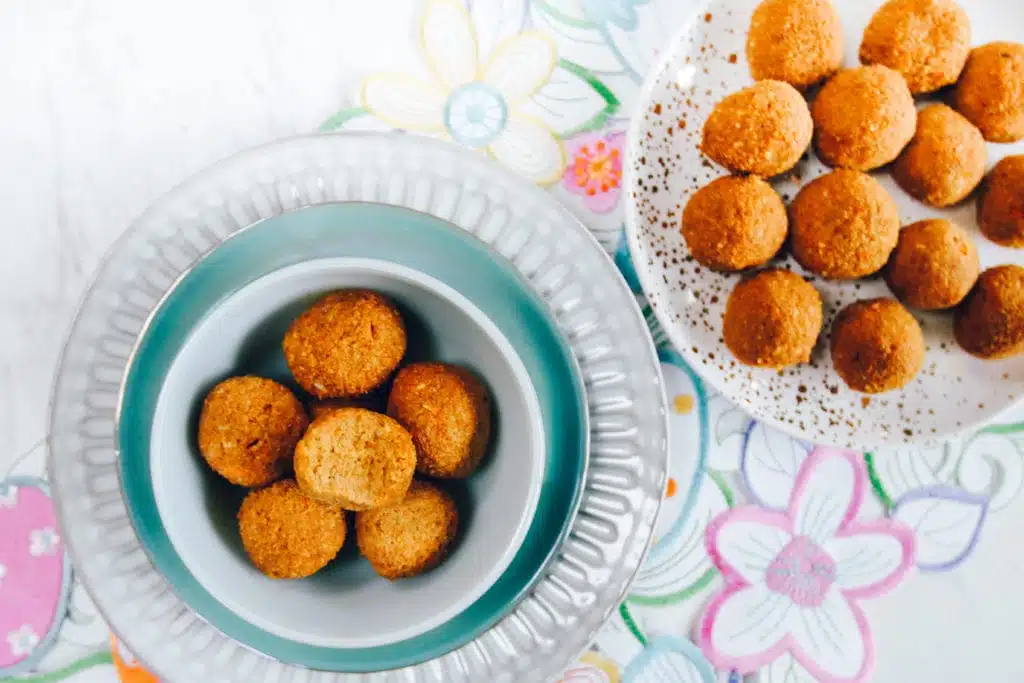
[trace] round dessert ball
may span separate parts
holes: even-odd
[[[809,361],[822,326],[822,301],[815,288],[798,275],[787,270],[769,269],[742,281],[736,286],[728,299],[723,321],[723,336],[726,345],[741,363],[752,366],[778,368]]]
[[[784,243],[788,227],[786,208],[781,198],[769,183],[755,176],[726,176],[713,181],[696,192],[687,203],[682,215],[681,230],[689,251],[698,262],[713,270],[726,271],[740,270],[764,264],[774,257]]]
[[[289,468],[295,447],[308,424],[308,419],[300,402],[289,389],[271,380],[252,376],[231,377],[216,385],[206,396],[201,410],[198,429],[198,443],[201,454],[212,469],[233,484],[248,487],[264,486],[282,477]]]
[[[856,302],[841,310],[833,325],[831,340],[831,353],[834,366],[845,383],[855,391],[874,394],[902,388],[912,380],[922,367],[925,354],[925,344],[920,326],[915,318],[896,300],[881,298]]]
[[[912,224],[901,230],[898,243],[885,270],[885,278],[892,292],[905,304],[921,310],[938,310],[952,308],[961,302],[976,282],[980,271],[980,261],[975,245],[967,232],[950,221],[932,218]]]
[[[387,413],[410,432],[416,447],[417,459],[416,471],[425,475],[443,478],[464,478],[476,470],[486,452],[491,430],[491,405],[488,393],[482,383],[469,371],[459,367],[440,363],[416,363],[403,368],[396,376],[388,402]]]
[[[416,467],[416,448],[409,433],[390,417],[359,408],[347,407],[327,412],[312,423],[296,447],[294,465],[297,482],[306,494],[318,500],[355,511],[393,504],[401,500],[408,490]]]
[[[889,68],[878,64],[842,70],[825,84],[817,96],[811,109],[814,124],[816,149],[821,160],[830,166],[865,171],[875,169],[893,161],[910,141],[915,133],[916,111],[913,98],[902,75]]]
[[[995,165],[983,185],[978,207],[978,222],[982,233],[992,241],[1005,246],[1020,248],[1024,247],[1024,155],[1007,156]]]
[[[971,52],[955,91],[955,107],[978,128],[989,142],[1009,143],[1024,139],[1024,44],[1012,42],[994,42],[975,48]]]
[[[958,344],[969,353],[982,359],[1003,359],[1017,355],[1024,351],[1024,268],[1016,265],[1005,265],[988,269],[981,274],[975,286],[955,314],[954,331]]]
[[[793,253],[798,262],[810,271],[830,279],[855,279],[875,273],[883,267],[897,243],[901,224],[897,204],[881,185],[869,175],[856,171],[839,169],[814,180],[803,187],[790,205],[791,240]]]
[[[775,80],[785,82],[803,91],[831,76],[841,67],[844,54],[843,32],[837,12],[831,0],[763,0],[754,11],[747,38],[746,53],[752,76],[756,80]]]
[[[295,579],[310,576],[326,566],[340,551],[346,538],[346,525],[344,513],[336,506],[317,501],[305,495],[293,480],[282,480],[268,487],[251,491],[244,500],[238,513],[238,523],[244,549],[254,565],[264,574],[274,579]]]
[[[860,48],[861,63],[884,65],[900,73],[905,79],[911,92],[915,94],[929,93],[956,82],[970,53],[971,29],[968,15],[957,3],[950,0],[890,0],[877,10],[866,28]]]
[[[448,553],[458,531],[458,513],[452,497],[435,484],[423,481],[414,481],[404,499],[394,504],[356,514],[356,529],[358,545],[361,553],[380,576],[392,580],[419,575],[437,566]]]
[[[806,101],[798,91],[787,83],[767,80],[758,82],[726,97],[716,105],[704,125],[701,149],[709,158],[732,171],[770,177],[792,169],[809,146],[813,132],[813,125]]]
[[[406,332],[400,313],[387,298],[374,292],[359,290],[347,290],[330,293],[318,300],[292,323],[284,337],[283,348],[288,367],[301,387],[317,398],[357,396],[369,392],[385,381],[398,365],[406,350]]]
[[[987,164],[987,152],[984,139],[979,130],[964,117],[945,104],[933,104],[919,111],[915,136],[897,159],[892,169],[893,177],[906,192],[918,200],[936,207],[950,206],[963,200],[976,188],[983,178]]]

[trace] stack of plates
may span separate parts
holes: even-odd
[[[167,680],[253,683],[295,681],[542,681],[580,652],[623,597],[650,540],[666,479],[667,445],[665,401],[657,356],[631,294],[610,260],[582,225],[543,191],[524,183],[481,157],[452,146],[412,136],[364,134],[294,138],[241,154],[197,175],[155,205],[115,244],[81,306],[58,370],[52,405],[50,474],[65,534],[77,570],[113,629],[154,672]],[[317,583],[316,591],[331,591],[338,628],[302,629],[304,589],[268,581],[228,596],[223,579],[232,568],[217,518],[168,463],[189,445],[174,449],[164,405],[190,346],[232,303],[240,316],[239,296],[316,263],[338,258],[433,282],[485,318],[523,363],[541,418],[543,477],[520,543],[483,583],[465,602],[441,597],[403,621],[401,607],[418,594],[397,584],[362,600],[348,600],[344,592],[366,590],[361,583],[342,579]],[[358,627],[373,605],[403,627],[363,638]],[[288,615],[289,628],[261,616],[269,610]],[[205,499],[233,496],[215,491]]]

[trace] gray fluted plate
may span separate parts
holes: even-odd
[[[665,485],[668,448],[664,391],[655,350],[631,293],[606,254],[581,223],[549,195],[481,156],[444,143],[400,134],[345,134],[294,138],[247,151],[210,168],[175,189],[142,215],[110,251],[80,307],[58,370],[52,397],[49,472],[66,538],[77,572],[113,630],[154,673],[170,681],[231,683],[378,682],[408,683],[529,682],[548,680],[583,649],[624,596],[647,548]],[[223,240],[252,223],[306,206],[343,201],[375,202],[416,209],[466,229],[509,260],[551,309],[580,366],[586,385],[591,428],[590,466],[578,514],[565,541],[540,580],[511,613],[478,639],[437,659],[407,668],[372,674],[317,672],[272,660],[232,641],[197,616],[152,566],[131,525],[119,486],[115,415],[118,396],[133,347],[148,318],[179,276]]]

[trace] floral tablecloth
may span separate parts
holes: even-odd
[[[814,447],[758,423],[714,393],[669,346],[642,295],[623,240],[623,159],[627,120],[636,105],[642,80],[684,16],[698,10],[696,0],[417,0],[411,25],[381,23],[380,42],[411,48],[395,69],[354,73],[351,91],[334,93],[335,109],[322,112],[320,130],[394,129],[439,137],[480,151],[549,189],[583,220],[614,259],[635,293],[660,351],[671,406],[672,474],[698,460],[696,480],[670,479],[652,550],[628,597],[589,650],[562,676],[565,683],[758,681],[762,683],[869,681],[877,667],[886,680],[963,680],[966,672],[954,663],[964,652],[936,653],[953,661],[939,666],[925,658],[931,643],[942,643],[939,625],[895,633],[887,627],[885,603],[908,591],[918,619],[942,621],[956,598],[965,603],[956,620],[971,619],[973,587],[986,582],[984,570],[962,579],[992,520],[1009,510],[1024,484],[1024,411],[941,446],[854,453]],[[43,473],[45,446],[42,441],[7,464],[0,486],[0,679],[145,682],[154,680],[109,633],[67,562]],[[993,584],[1012,588],[1019,553],[1001,564],[994,539],[989,554]],[[988,669],[984,680],[1017,681],[1024,677],[1018,657],[1008,653]],[[1020,624],[1024,617],[983,623]],[[929,613],[929,605],[941,603],[945,612]]]

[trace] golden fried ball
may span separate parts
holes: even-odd
[[[900,73],[905,79],[911,92],[915,94],[929,93],[956,82],[970,53],[971,29],[968,14],[954,0],[891,0],[878,9],[866,28],[860,48],[861,63],[884,65]]]
[[[437,566],[449,552],[458,530],[458,513],[452,497],[435,484],[423,481],[414,481],[404,499],[391,505],[356,514],[356,533],[360,551],[379,575],[390,580],[417,576]]]
[[[268,487],[251,491],[244,500],[238,513],[239,530],[244,549],[255,566],[268,577],[279,579],[294,579],[310,576],[326,566],[337,554],[343,546],[347,532],[344,514],[339,507],[317,501],[305,495],[293,480],[283,480]]]
[[[977,357],[985,359],[1003,359],[1017,355],[1024,351],[1024,268],[1016,265],[1005,265],[988,269],[981,274],[975,286],[956,313],[954,321],[954,331],[957,341],[964,350]]]
[[[746,52],[752,76],[756,80],[774,80],[786,82],[800,90],[804,90],[833,75],[842,65],[844,50],[843,32],[837,12],[831,0],[763,0],[754,11],[746,43]]]
[[[811,111],[814,123],[816,149],[821,160],[830,166],[865,171],[877,168],[893,161],[910,141],[915,133],[916,111],[913,98],[902,75],[889,68],[878,64],[842,70],[825,84],[814,101]]]
[[[441,363],[416,363],[403,368],[396,376],[388,402],[387,413],[409,431],[416,446],[417,458],[417,472],[429,476],[447,478],[463,478],[475,471],[486,451],[490,435],[491,407],[489,395],[481,382],[466,369]]]
[[[936,310],[952,308],[964,299],[978,278],[980,267],[978,252],[969,234],[962,228],[947,220],[933,219],[910,224],[901,230],[898,243],[885,270],[885,278],[892,292],[905,304],[921,310]]]
[[[964,200],[981,183],[987,164],[987,152],[984,139],[979,130],[963,116],[944,104],[932,104],[919,112],[915,137],[897,159],[892,169],[893,177],[908,194],[927,204],[938,207],[950,206]]]
[[[779,368],[808,361],[822,326],[822,301],[815,288],[798,275],[787,270],[769,269],[742,281],[736,285],[727,302],[723,323],[723,336],[726,345],[741,363],[753,366]]]
[[[806,101],[800,93],[786,82],[766,80],[758,82],[726,97],[717,104],[705,123],[701,149],[710,159],[735,172],[750,173],[764,177],[777,175],[793,168],[810,144],[813,132],[813,125]]]
[[[308,424],[308,419],[300,402],[289,389],[271,380],[252,376],[229,378],[216,385],[205,398],[201,411],[198,429],[198,443],[201,454],[212,469],[233,484],[249,487],[262,486],[279,479],[289,468],[295,446]]]
[[[856,302],[841,310],[832,326],[831,349],[833,363],[838,373],[847,385],[855,391],[874,394],[902,388],[916,376],[923,364],[925,353],[925,343],[919,323],[903,306],[893,299],[881,298]]]
[[[975,48],[971,52],[955,91],[955,107],[979,128],[985,139],[991,142],[1009,143],[1024,139],[1024,44],[1013,42],[994,42]]]
[[[756,176],[727,176],[718,179],[697,191],[689,200],[682,214],[681,230],[690,252],[698,262],[714,270],[725,271],[741,270],[766,263],[775,256],[785,241],[788,225],[785,205],[771,185]]]
[[[978,222],[982,233],[992,241],[1005,246],[1020,248],[1024,247],[1024,154],[1006,157],[996,164],[983,184],[978,206]]]
[[[897,243],[901,224],[897,204],[881,185],[869,175],[856,171],[839,169],[805,184],[790,205],[791,244],[794,256],[808,270],[830,279],[855,279],[875,273],[883,267]]]
[[[301,387],[317,398],[358,396],[374,389],[386,380],[399,364],[406,350],[406,331],[400,314],[392,302],[378,293],[361,290],[345,290],[328,294],[317,301],[294,321],[287,331],[283,343],[284,354],[289,368]]]
[[[416,466],[416,448],[408,431],[390,417],[355,407],[342,407],[326,413],[312,423],[296,447],[294,465],[297,482],[306,494],[318,500],[356,511],[396,503],[404,497],[411,483]]]

